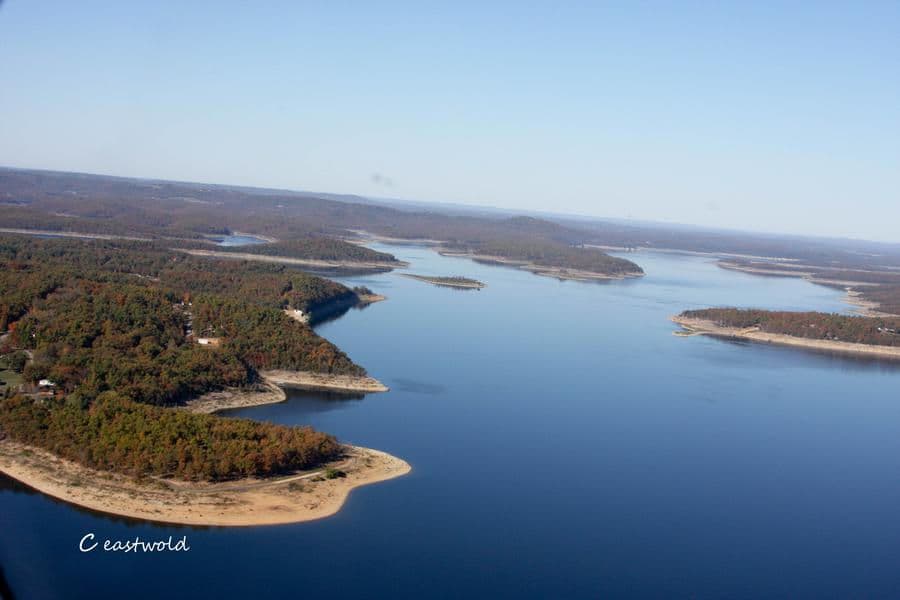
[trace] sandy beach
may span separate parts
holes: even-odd
[[[803,338],[781,334],[765,333],[755,327],[745,328],[722,327],[709,320],[695,319],[678,316],[674,316],[670,319],[684,328],[689,334],[746,340],[763,343],[775,344],[816,350],[895,359],[900,359],[900,347],[871,345],[828,340],[820,340]]]
[[[305,389],[327,391],[372,393],[389,391],[388,387],[378,380],[371,377],[363,376],[340,375],[298,371],[273,370],[259,372],[261,376],[268,382],[284,388]]]
[[[326,479],[324,468],[272,479],[249,479],[219,483],[197,483],[159,479],[136,480],[132,478],[94,470],[59,458],[46,451],[7,440],[0,440],[0,471],[42,493],[92,510],[144,520],[191,525],[222,526],[247,526],[295,523],[325,518],[338,512],[353,489],[402,476],[412,471],[410,465],[401,459],[380,451],[345,445],[346,457],[328,466],[346,473],[345,477]]]

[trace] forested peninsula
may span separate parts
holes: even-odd
[[[685,311],[671,320],[682,326],[687,334],[698,334],[807,348],[812,349],[900,359],[900,317],[871,317],[811,312],[772,311],[752,309],[724,308],[711,308]]]
[[[61,477],[34,457],[47,453],[63,461],[70,472],[96,472],[137,481],[153,480],[172,488],[177,483],[204,485],[285,477],[344,461],[351,451],[330,435],[305,427],[288,427],[177,409],[208,393],[252,390],[265,383],[265,373],[275,371],[323,381],[376,387],[363,368],[305,324],[286,316],[285,310],[311,310],[356,297],[358,293],[339,284],[280,265],[232,261],[212,261],[172,251],[164,242],[52,239],[7,235],[0,239],[0,355],[4,366],[18,372],[18,383],[2,379],[0,410],[0,469],[38,488]],[[78,487],[97,484],[97,477],[71,476]],[[358,464],[357,481],[369,480]]]

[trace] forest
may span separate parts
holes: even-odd
[[[710,308],[698,310],[690,310],[680,313],[682,317],[709,320],[722,327],[744,328],[755,327],[766,333],[781,334],[810,339],[838,341],[862,344],[893,346],[900,346],[900,318],[888,318],[852,316],[831,313],[775,311],[731,308]]]
[[[116,472],[138,477],[157,476],[187,480],[218,481],[247,477],[272,476],[315,467],[340,456],[341,448],[334,437],[305,427],[289,427],[246,420],[203,415],[139,404],[115,392],[103,392],[86,408],[59,398],[38,402],[22,395],[0,402],[0,431],[22,443],[44,448],[62,457],[91,468]]]
[[[640,274],[644,271],[633,262],[620,258],[611,256],[595,248],[573,247],[539,240],[511,238],[509,239],[494,239],[471,243],[459,243],[448,246],[452,249],[476,254],[530,262],[540,266],[555,267],[613,275]]]
[[[216,248],[220,251],[227,251],[294,258],[339,261],[399,263],[395,257],[389,253],[379,252],[358,244],[351,243],[332,237],[315,236],[306,238],[281,241],[272,243],[225,247]]]
[[[543,265],[595,271],[604,274],[641,271],[631,261],[611,258],[600,250],[581,247],[593,237],[586,231],[531,217],[497,217],[443,214],[424,210],[401,210],[357,198],[284,191],[96,176],[55,172],[0,169],[0,227],[167,239],[192,247],[211,236],[229,234],[237,230],[278,239],[279,243],[236,247],[217,247],[217,251],[247,252],[301,258],[390,261],[393,257],[335,239],[355,237],[360,230],[391,237],[407,239],[430,238],[448,243],[451,247],[477,251],[480,245],[496,242],[503,257],[528,260],[534,255]]]
[[[333,438],[305,429],[294,429],[176,411],[170,408],[207,391],[252,384],[258,379],[257,370],[272,368],[356,375],[366,372],[332,344],[282,312],[287,307],[304,309],[357,296],[345,286],[283,266],[239,261],[218,261],[185,255],[154,242],[86,240],[0,235],[0,320],[7,333],[0,346],[0,355],[18,358],[24,350],[33,357],[22,369],[26,383],[49,378],[55,385],[53,395],[22,394],[5,387],[0,413],[0,435],[49,449],[86,465],[132,473],[211,479],[270,474],[306,467],[334,456],[336,445]],[[205,346],[194,342],[198,335],[221,337],[220,345]]]

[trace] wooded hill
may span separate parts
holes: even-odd
[[[771,311],[751,309],[723,308],[710,308],[706,309],[684,311],[681,316],[689,318],[708,320],[722,327],[743,328],[756,327],[767,333],[787,335],[809,339],[839,341],[853,343],[892,346],[900,346],[900,318],[881,318],[810,312]]]
[[[171,251],[156,243],[28,238],[23,236],[0,236],[0,325],[11,330],[0,355],[23,348],[34,356],[23,372],[27,382],[47,378],[56,383],[54,398],[9,397],[0,404],[0,430],[14,439],[41,446],[88,465],[145,474],[214,479],[254,474],[263,475],[309,466],[334,456],[338,444],[332,438],[306,430],[243,422],[152,408],[173,405],[208,391],[254,383],[257,369],[269,368],[360,375],[365,371],[306,325],[284,315],[282,308],[315,306],[356,294],[342,285],[279,265],[207,260]],[[220,337],[220,345],[205,345],[195,343],[198,336]]]
[[[396,238],[441,240],[457,248],[477,249],[481,244],[498,243],[505,256],[523,261],[536,254],[546,265],[588,270],[603,269],[600,274],[614,274],[624,271],[641,272],[638,266],[620,259],[603,260],[604,252],[580,247],[592,237],[584,231],[529,217],[498,218],[444,214],[422,210],[408,211],[364,202],[360,197],[341,201],[296,192],[107,177],[65,173],[0,169],[0,227],[122,235],[197,241],[209,235],[221,235],[239,231],[276,238],[284,244],[247,246],[220,250],[323,259],[369,260],[375,256],[352,244],[320,241],[324,238],[349,237],[359,230]]]

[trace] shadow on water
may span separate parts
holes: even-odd
[[[340,306],[324,312],[313,312],[310,322],[310,327],[315,327],[319,325],[337,320],[352,310],[362,311],[367,309],[373,305],[372,303],[365,303],[361,304]]]
[[[223,411],[219,414],[223,415],[277,422],[294,422],[298,419],[305,419],[306,415],[317,414],[344,409],[364,399],[367,394],[305,390],[286,389],[287,400],[283,402],[259,407],[241,408]]]
[[[0,600],[14,600],[16,597],[11,588],[5,576],[4,568],[0,564]]]
[[[796,361],[784,361],[785,353],[790,353],[795,357],[802,356],[810,367],[833,369],[845,371],[874,372],[897,373],[900,369],[900,360],[896,359],[816,348],[801,348],[759,343],[754,341],[726,338],[714,338],[715,342],[737,348],[753,349],[752,360],[773,366],[797,367]],[[719,354],[712,357],[713,361],[725,363],[734,361],[736,363],[743,362],[744,356]]]

